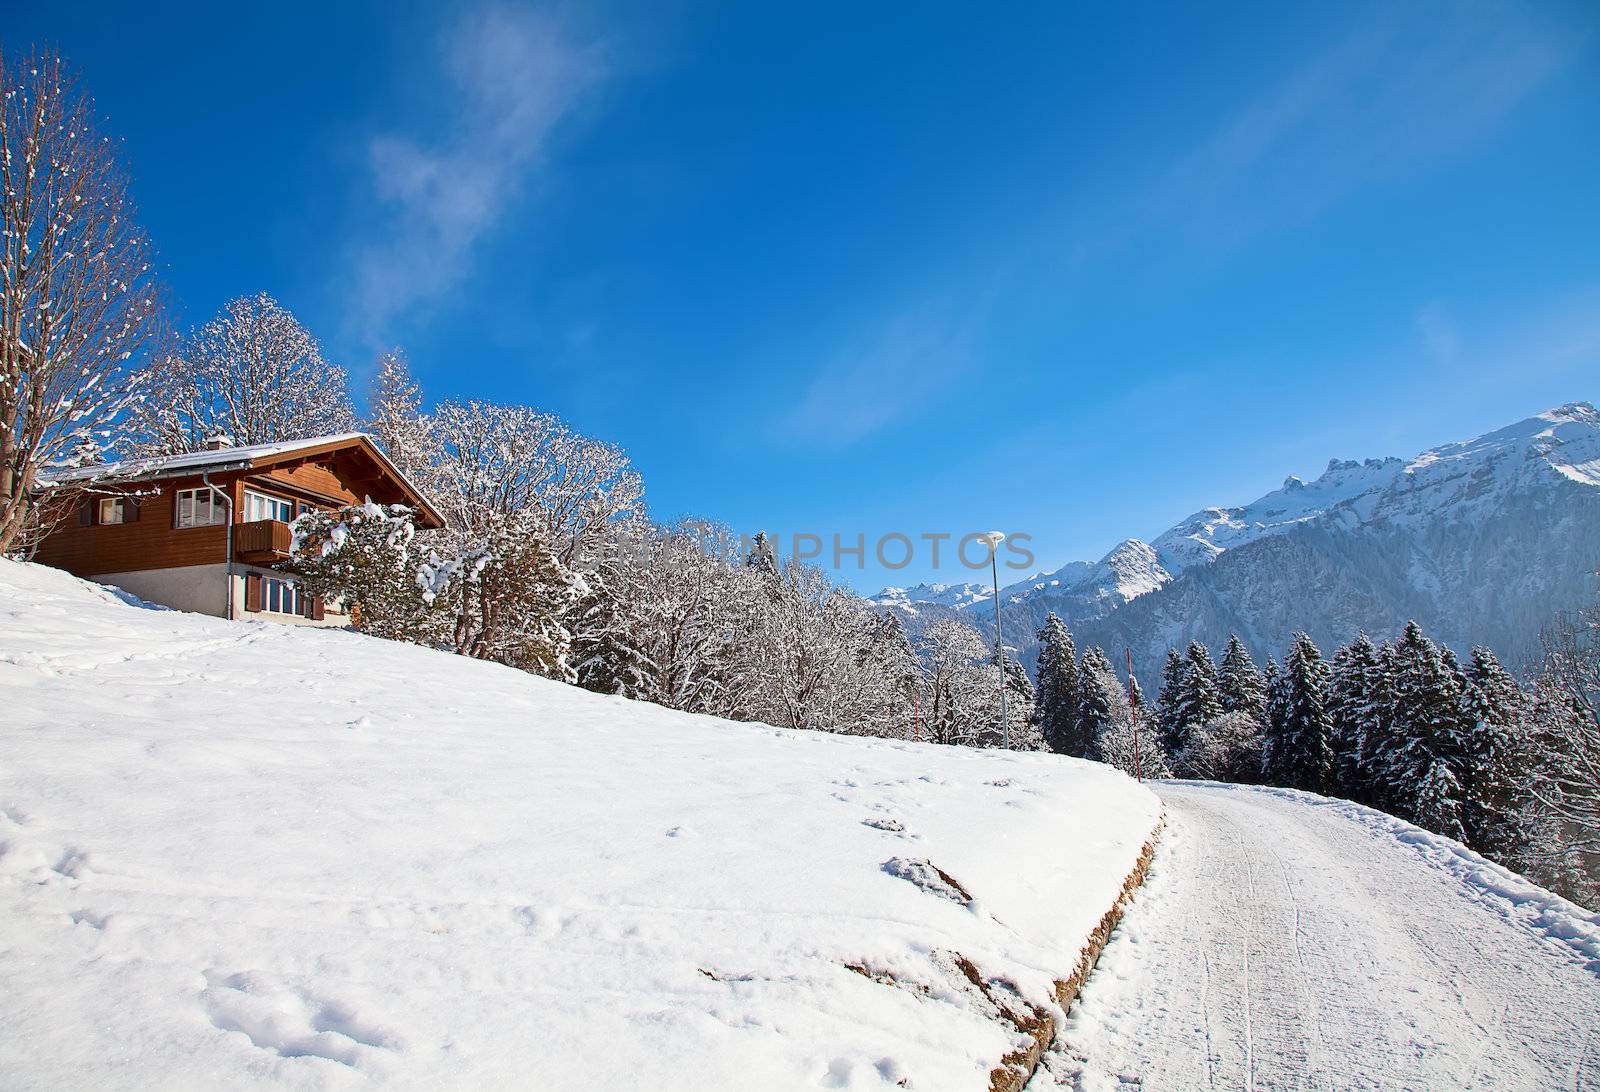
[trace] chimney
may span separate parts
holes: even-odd
[[[203,442],[203,449],[209,451],[220,451],[233,447],[234,443],[232,437],[225,433],[218,433],[206,438]]]

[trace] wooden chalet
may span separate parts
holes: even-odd
[[[309,509],[332,510],[369,499],[381,504],[400,503],[415,508],[418,528],[442,527],[439,513],[365,434],[352,433],[238,448],[219,438],[198,452],[75,469],[48,476],[46,487],[89,484],[90,490],[74,513],[59,523],[39,544],[34,560],[101,583],[115,585],[145,600],[178,609],[231,618],[252,617],[315,625],[345,625],[348,620],[339,607],[302,594],[295,579],[276,568],[291,555],[291,520]]]

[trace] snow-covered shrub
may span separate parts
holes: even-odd
[[[1173,776],[1165,750],[1157,733],[1151,731],[1151,725],[1142,721],[1136,726],[1133,718],[1124,711],[1116,714],[1102,726],[1097,738],[1097,759],[1132,776],[1138,776],[1147,779],[1165,779]]]
[[[535,509],[524,509],[487,521],[481,536],[450,557],[432,554],[421,570],[422,596],[432,609],[449,615],[448,641],[459,654],[498,661],[564,682],[576,680],[570,661],[571,637],[563,622],[579,595],[579,584],[572,573],[553,555],[546,542],[542,514]]]
[[[1232,782],[1251,783],[1259,781],[1262,762],[1263,728],[1256,718],[1245,712],[1228,712],[1189,728],[1185,747],[1173,758],[1174,772],[1181,777]]]
[[[420,566],[413,543],[416,533],[414,510],[402,505],[379,505],[369,500],[332,512],[306,512],[294,521],[291,566],[309,594],[344,604],[357,628],[376,636],[434,645],[445,631],[419,580]]]

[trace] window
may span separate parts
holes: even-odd
[[[298,584],[293,581],[275,577],[262,577],[262,610],[270,612],[297,615],[304,613],[302,600]]]
[[[288,523],[294,520],[294,504],[289,501],[246,490],[244,521],[249,522],[272,520]]]
[[[94,522],[101,525],[110,525],[137,522],[139,512],[137,502],[132,498],[120,497],[100,498],[95,505]]]
[[[180,490],[176,492],[175,526],[179,528],[197,527],[222,524],[227,521],[226,504],[208,488]]]
[[[325,619],[327,608],[322,598],[308,595],[295,580],[265,573],[247,572],[244,577],[245,610],[249,612],[265,612],[302,617],[317,621]]]

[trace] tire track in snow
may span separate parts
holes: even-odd
[[[1470,878],[1423,861],[1413,837],[1343,807],[1272,791],[1178,783],[1158,787],[1168,807],[1170,836],[1159,849],[1147,881],[1064,1028],[1065,1055],[1052,1061],[1051,1072],[1061,1087],[1095,1090],[1138,1086],[1150,1092],[1204,1087],[1414,1089],[1578,1089],[1595,1086],[1592,1014],[1600,1009],[1600,977],[1579,950],[1551,942],[1549,921],[1529,913],[1509,883],[1507,899],[1489,899]]]
[[[1243,967],[1242,983],[1243,991],[1243,1014],[1246,1055],[1245,1059],[1247,1092],[1254,1092],[1255,1072],[1254,1049],[1254,1010],[1255,1004],[1251,970],[1251,944],[1248,940],[1242,947]],[[1240,850],[1248,892],[1248,903],[1253,924],[1257,926],[1252,932],[1259,932],[1254,873],[1249,853],[1244,848],[1242,837],[1236,836],[1235,844]]]

